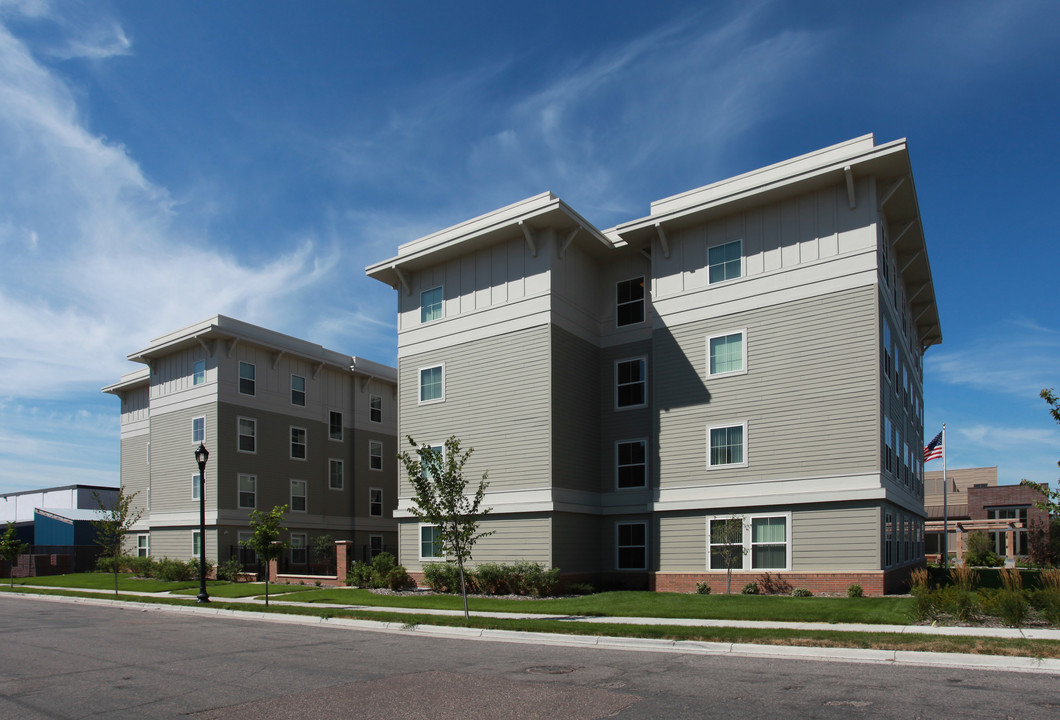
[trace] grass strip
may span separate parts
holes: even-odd
[[[790,646],[836,648],[850,648],[972,654],[1038,658],[1060,658],[1060,641],[1009,638],[963,637],[867,632],[844,632],[828,630],[762,629],[610,624],[572,621],[536,620],[472,617],[469,622],[458,616],[434,616],[385,611],[370,611],[325,607],[266,606],[254,604],[220,601],[211,603],[211,608],[260,613],[273,613],[328,618],[345,618],[393,623],[413,628],[424,625],[577,635]],[[194,607],[195,600],[171,597],[118,596],[121,601]],[[15,593],[44,592],[57,595],[101,599],[98,594],[59,589],[15,588]]]

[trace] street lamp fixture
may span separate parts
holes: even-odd
[[[209,603],[209,597],[206,591],[206,580],[205,547],[206,541],[205,518],[205,491],[206,465],[209,457],[209,453],[204,444],[200,443],[194,454],[199,470],[200,521],[199,543],[200,547],[199,560],[200,590],[197,596],[197,603]]]

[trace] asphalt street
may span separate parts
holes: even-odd
[[[1060,713],[1060,678],[1053,674],[821,661],[812,659],[715,656],[589,646],[573,646],[427,636],[414,632],[381,632],[287,621],[271,622],[120,606],[101,606],[5,597],[0,614],[0,718],[148,718],[186,716],[198,718],[497,718],[702,717],[757,718],[790,715],[819,718],[1056,718]]]

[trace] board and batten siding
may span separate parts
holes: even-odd
[[[553,420],[552,439],[552,460],[553,486],[599,493],[601,472],[600,451],[600,419],[599,348],[556,326],[551,326],[552,351],[551,355],[552,393]]]
[[[541,563],[552,566],[552,520],[545,514],[522,515],[488,516],[481,521],[479,531],[494,533],[480,539],[474,544],[470,566],[489,562],[508,563],[524,561]],[[399,525],[399,539],[400,563],[413,572],[420,572],[425,563],[419,559],[420,545],[419,531],[420,523],[414,519],[401,521]]]
[[[754,482],[767,479],[879,471],[878,363],[876,297],[874,287],[864,287],[786,304],[655,330],[655,403],[659,419],[659,487],[683,487],[722,482],[731,483]],[[747,368],[746,374],[707,378],[706,337],[746,328]],[[746,447],[747,467],[707,469],[707,427],[747,422]]]
[[[744,277],[750,277],[832,257],[876,247],[875,178],[867,177],[856,182],[856,209],[849,209],[845,186],[839,184],[781,202],[725,217],[706,224],[672,233],[670,258],[658,252],[653,255],[654,283],[654,300],[706,288],[708,283],[707,262],[709,247],[741,239],[743,246]]]
[[[464,471],[475,485],[484,471],[489,470],[489,492],[548,488],[551,477],[549,443],[550,430],[549,325],[544,325],[449,347],[437,351],[400,358],[399,365],[401,403],[400,438],[411,435],[417,443],[442,444],[449,436],[456,436],[464,447],[475,451]],[[419,405],[419,369],[444,363],[444,402]],[[402,468],[399,477],[399,494],[405,498],[413,493]],[[400,449],[409,449],[404,440]]]

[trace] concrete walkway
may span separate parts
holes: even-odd
[[[0,593],[0,598],[31,598],[41,600],[115,606],[131,610],[161,612],[191,612],[265,622],[323,625],[381,632],[415,633],[430,636],[510,642],[680,653],[811,659],[854,662],[883,663],[1060,674],[1060,660],[972,654],[748,644],[573,635],[425,625],[222,609],[208,604],[180,606],[144,603],[133,604],[105,597],[114,591],[78,590],[101,595],[97,598],[75,598],[48,594]],[[471,616],[487,618],[529,619],[587,623],[825,631],[1047,640],[1060,640],[1060,629],[882,625],[723,620],[687,618],[631,618],[500,612],[470,611]],[[385,613],[394,612],[417,615],[462,616],[462,610],[447,610],[285,601],[282,595],[270,596],[270,605]],[[122,592],[126,595],[190,599],[194,596],[165,593]],[[216,602],[235,602],[265,606],[264,598],[216,598]]]

